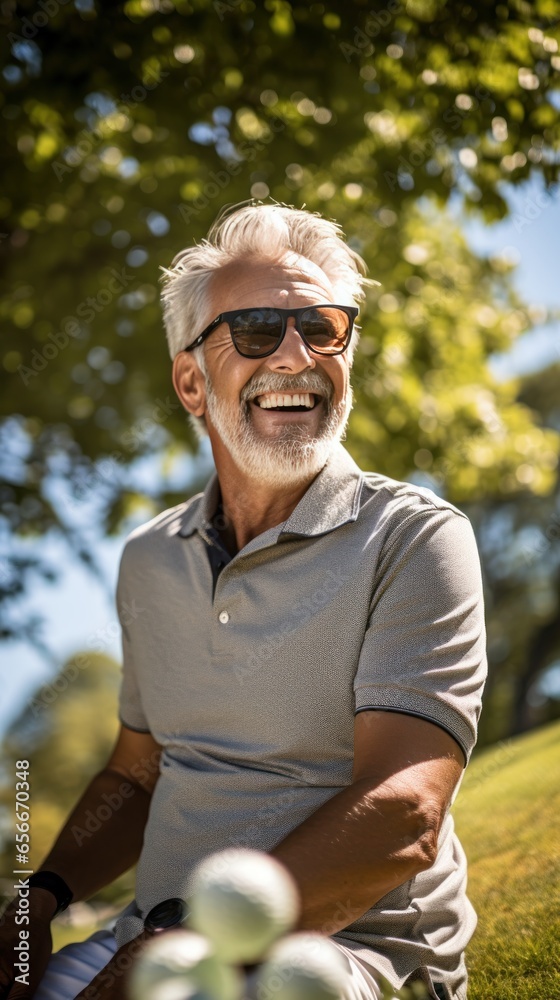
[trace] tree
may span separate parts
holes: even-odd
[[[560,700],[538,691],[538,686],[547,672],[560,658],[560,484],[557,479],[555,490],[545,498],[537,498],[527,486],[516,498],[475,503],[469,511],[476,527],[487,582],[489,675],[481,724],[481,742],[486,743],[520,732],[536,724],[558,717],[560,713]],[[520,385],[520,399],[537,414],[545,426],[560,429],[559,392],[560,364],[553,364],[549,368],[523,378]]]
[[[4,770],[11,769],[0,796],[3,872],[13,870],[14,773],[16,759],[30,760],[30,800],[32,816],[31,865],[37,866],[49,850],[56,835],[94,774],[104,766],[117,736],[118,726],[116,706],[119,675],[117,664],[108,657],[95,653],[80,653],[67,662],[56,676],[33,696],[10,728],[3,743]],[[127,873],[100,894],[100,898],[125,904],[133,894],[131,874]],[[87,837],[87,830],[80,835]]]
[[[402,479],[425,473],[455,502],[546,494],[554,486],[558,432],[540,427],[537,413],[516,398],[514,385],[498,385],[487,369],[488,354],[508,346],[533,320],[510,289],[507,260],[481,261],[468,251],[446,208],[451,198],[491,222],[508,212],[503,187],[539,174],[545,182],[544,205],[528,206],[518,225],[544,209],[558,175],[559,122],[556,107],[560,10],[550,0],[448,4],[441,0],[391,0],[378,12],[364,2],[325,3],[237,0],[128,0],[123,6],[45,2],[40,10],[28,1],[6,5],[4,118],[7,134],[1,251],[5,283],[0,305],[8,323],[1,394],[6,415],[2,450],[4,518],[15,533],[32,535],[56,528],[94,566],[94,557],[79,537],[72,514],[84,500],[96,502],[96,514],[107,530],[115,530],[137,502],[133,465],[141,454],[157,452],[166,463],[197,448],[171,387],[157,299],[158,265],[167,265],[178,249],[203,236],[221,207],[252,197],[304,205],[339,220],[383,286],[370,299],[362,321],[362,349],[355,376],[357,399],[347,444],[359,461]],[[1,579],[9,606],[38,564],[11,560]],[[201,484],[187,482],[174,492],[163,475],[152,495],[154,510],[176,502]],[[19,634],[8,613],[7,637]]]

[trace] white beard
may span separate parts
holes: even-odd
[[[326,463],[336,445],[343,439],[353,403],[352,389],[349,384],[345,399],[335,407],[332,403],[332,384],[312,371],[290,378],[271,373],[254,380],[242,390],[240,403],[229,403],[217,397],[209,379],[206,375],[207,414],[222,441],[227,447],[234,462],[244,474],[264,484],[277,488],[306,481],[319,473]],[[257,433],[252,423],[247,399],[258,391],[290,391],[291,387],[320,393],[325,397],[319,405],[327,407],[317,436],[311,438],[306,426],[293,422],[287,424],[276,434],[267,438]]]

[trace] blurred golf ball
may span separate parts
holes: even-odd
[[[215,955],[211,944],[206,938],[188,931],[177,930],[162,933],[149,942],[132,968],[129,988],[132,1000],[184,1000],[191,996],[211,1000],[240,1000],[243,992],[243,980],[238,971],[221,963]]]
[[[202,861],[193,872],[188,903],[190,909],[189,926],[212,941],[216,955],[224,962],[246,964],[258,961],[273,942],[293,927],[299,913],[299,895],[295,882],[282,864],[266,853],[244,848],[232,848],[211,855]]]
[[[333,943],[323,935],[307,932],[290,934],[274,945],[257,974],[255,985],[255,995],[261,1000],[339,1000],[343,996],[348,975],[347,961]]]

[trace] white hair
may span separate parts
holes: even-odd
[[[179,252],[173,260],[170,268],[161,267],[163,288],[162,297],[164,320],[169,350],[172,359],[197,338],[205,324],[213,318],[208,316],[210,300],[210,282],[217,271],[234,262],[255,259],[280,264],[288,253],[295,253],[313,263],[322,270],[344,305],[358,305],[365,297],[365,286],[378,283],[366,279],[367,267],[362,258],[346,244],[340,225],[313,212],[277,203],[267,204],[250,202],[227,207],[219,214],[209,231],[206,239]],[[192,352],[202,372],[207,377],[202,344]],[[204,417],[192,418],[190,422],[200,437],[206,434]],[[348,350],[351,363],[357,342],[357,334],[352,340]]]

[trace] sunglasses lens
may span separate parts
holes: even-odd
[[[231,333],[237,348],[243,356],[258,358],[272,353],[276,348],[282,332],[282,318],[278,311],[268,308],[254,308],[241,311],[236,315],[231,323]],[[322,307],[311,307],[301,314],[301,330],[307,344],[317,353],[328,355],[341,353],[347,345],[351,334],[351,320],[345,311],[336,307],[324,306]]]
[[[247,357],[257,357],[266,355],[274,349],[280,337],[282,329],[282,319],[276,310],[263,308],[247,310],[237,315],[231,325],[231,331],[236,346],[241,353]]]
[[[307,310],[301,317],[301,326],[304,337],[312,348],[319,353],[330,354],[340,353],[347,344],[351,330],[351,322],[348,315],[342,310],[335,307],[318,307]]]

